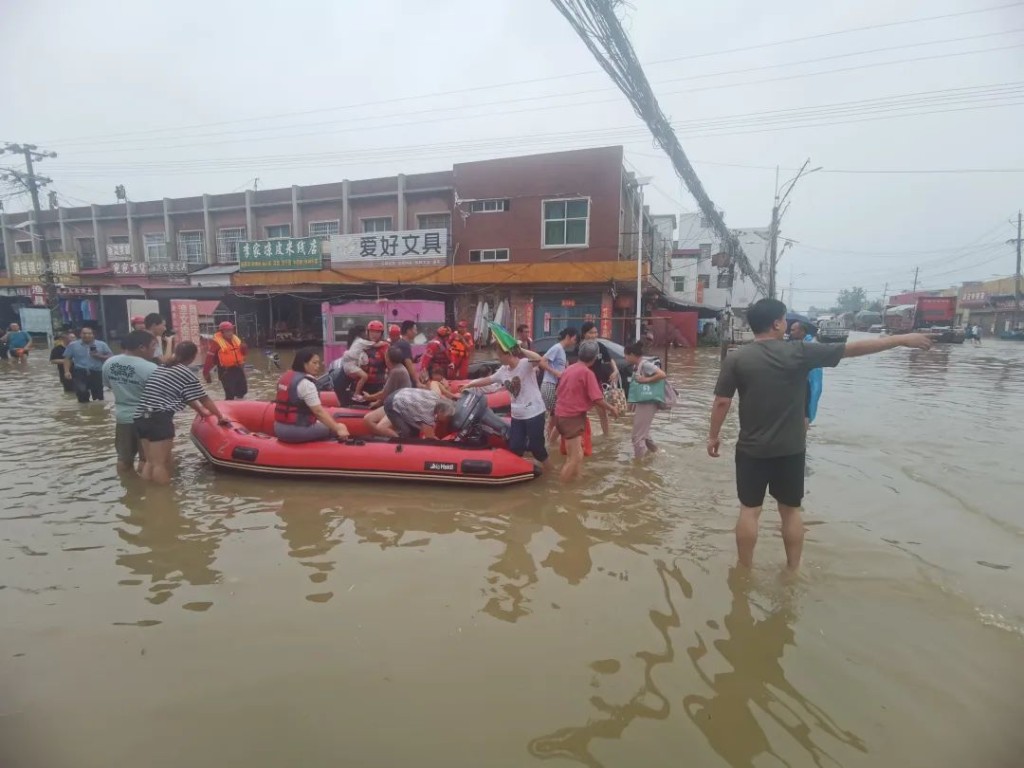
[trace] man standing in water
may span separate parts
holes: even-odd
[[[203,369],[203,376],[207,384],[212,382],[211,371],[217,367],[219,379],[223,387],[225,400],[244,399],[247,393],[247,381],[244,369],[248,348],[235,333],[235,327],[230,321],[224,321],[219,324],[218,331],[212,339]]]
[[[132,471],[136,457],[140,455],[140,442],[134,422],[134,415],[140,403],[146,381],[158,367],[155,361],[158,339],[151,332],[135,330],[128,334],[122,345],[124,353],[111,357],[104,362],[102,368],[103,383],[112,390],[115,402],[115,445],[118,472]],[[141,455],[139,465],[140,473],[146,456]]]
[[[750,307],[746,317],[756,340],[731,352],[723,362],[715,391],[707,449],[711,458],[720,456],[720,432],[736,392],[740,394],[740,432],[736,448],[736,485],[741,508],[735,531],[739,564],[750,568],[758,535],[758,523],[766,491],[778,502],[788,566],[795,570],[799,565],[805,536],[800,509],[804,493],[806,377],[811,369],[837,366],[842,359],[873,354],[901,346],[928,350],[932,345],[931,338],[923,334],[906,334],[840,344],[824,344],[784,341],[787,329],[785,304],[773,299],[763,299]]]

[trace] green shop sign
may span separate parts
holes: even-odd
[[[317,236],[307,238],[288,238],[268,240],[238,242],[238,251],[239,267],[241,271],[277,271],[322,269],[322,257],[321,240]]]

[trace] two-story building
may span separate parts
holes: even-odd
[[[660,295],[667,272],[667,253],[674,217],[655,219],[645,210],[641,216],[636,179],[623,165],[623,148],[617,146],[455,164],[450,170],[316,185],[44,211],[39,223],[28,213],[3,213],[3,243],[9,267],[0,284],[8,292],[31,293],[39,283],[38,242],[45,237],[52,253],[74,272],[58,275],[59,291],[73,316],[77,299],[66,291],[91,291],[105,326],[126,327],[125,297],[222,299],[244,318],[251,318],[258,336],[277,323],[314,324],[322,301],[403,296],[446,300],[450,320],[471,319],[478,303],[509,304],[510,324],[527,323],[536,337],[556,333],[562,326],[594,319],[605,335],[623,336],[632,325],[637,283],[637,222],[643,220],[642,291],[653,298]]]

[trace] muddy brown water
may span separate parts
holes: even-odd
[[[900,350],[828,371],[819,418],[810,440],[805,566],[795,582],[781,577],[782,549],[772,509],[766,509],[755,569],[747,575],[733,570],[734,503],[731,459],[709,460],[703,444],[717,360],[711,351],[673,354],[669,369],[683,396],[680,408],[655,422],[663,453],[638,466],[629,460],[627,419],[598,444],[581,483],[566,488],[550,478],[507,489],[463,489],[414,485],[278,481],[214,473],[187,440],[188,416],[180,418],[178,473],[171,489],[155,489],[115,474],[111,403],[82,406],[61,392],[45,359],[0,367],[0,763],[4,768],[370,766],[1018,766],[1024,763],[1024,486],[1020,469],[1024,415],[1024,345],[989,343],[922,353]],[[252,378],[254,392],[269,396],[276,378],[260,359]]]

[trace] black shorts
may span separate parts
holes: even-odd
[[[140,439],[154,442],[158,442],[172,439],[175,434],[173,418],[174,412],[157,411],[136,418],[134,423]]]
[[[735,458],[736,464],[736,482],[739,501],[745,507],[762,507],[767,490],[779,504],[791,507],[800,507],[804,493],[805,453],[769,458],[756,458],[738,451]]]

